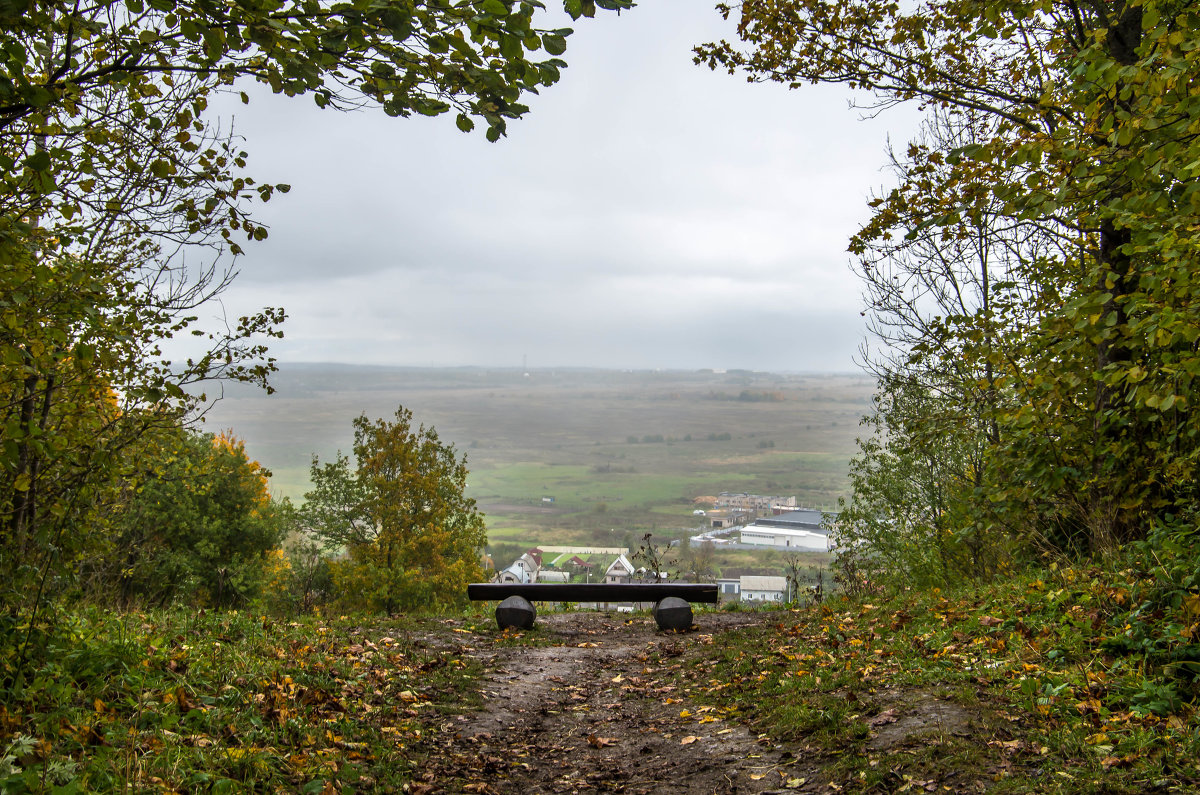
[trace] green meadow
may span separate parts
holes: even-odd
[[[297,501],[304,497],[312,455],[325,460],[352,447],[351,419],[361,413],[374,417],[390,416],[401,404],[467,456],[471,471],[469,490],[487,517],[491,541],[516,544],[618,544],[649,532],[666,539],[682,536],[699,523],[697,498],[734,490],[796,497],[801,504],[829,508],[845,493],[847,464],[854,451],[860,417],[870,410],[871,381],[856,375],[784,375],[755,372],[634,372],[580,370],[446,369],[381,368],[322,365],[286,365],[272,380],[278,392],[271,396],[242,387],[230,387],[205,417],[210,428],[229,428],[245,439],[249,453],[272,471],[273,491]]]

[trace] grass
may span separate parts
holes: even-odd
[[[1200,719],[1196,670],[1178,663],[1192,658],[1200,632],[1200,596],[1188,592],[1164,600],[1154,577],[1088,566],[1035,572],[984,588],[969,587],[864,600],[836,599],[810,609],[778,613],[778,619],[757,629],[725,634],[685,668],[688,685],[722,708],[735,707],[758,731],[800,744],[821,761],[820,774],[834,788],[850,792],[948,791],[1141,793],[1195,791],[1200,785]]]
[[[9,682],[0,716],[0,792],[100,792],[132,789],[178,792],[401,790],[423,758],[436,751],[436,728],[442,715],[471,708],[478,665],[457,648],[423,642],[422,620],[356,622],[347,620],[283,622],[251,615],[172,612],[119,615],[97,610],[60,615],[57,631],[45,637],[44,663],[24,682]]]
[[[784,779],[841,792],[1145,793],[1198,791],[1200,782],[1200,579],[1191,547],[1103,566],[1054,567],[1021,573],[994,584],[834,599],[802,608],[773,609],[730,604],[714,610],[753,610],[762,620],[696,644],[664,672],[678,693],[748,725],[767,742],[786,742],[794,754]],[[54,630],[1,625],[0,792],[215,791],[402,791],[441,748],[452,717],[476,708],[481,663],[496,646],[543,646],[557,641],[546,631],[496,633],[488,605],[458,616],[282,621],[245,613],[165,612],[119,614],[88,608],[54,615]],[[27,638],[41,663],[18,681],[16,655]]]
[[[647,529],[657,533],[694,526],[692,499],[726,490],[797,496],[802,504],[832,507],[845,492],[847,463],[854,451],[859,417],[870,409],[871,381],[857,376],[782,376],[764,373],[534,371],[528,379],[512,371],[470,369],[338,368],[327,366],[286,366],[272,379],[278,391],[271,397],[235,385],[209,413],[207,423],[245,437],[248,452],[273,472],[272,489],[297,501],[307,489],[308,465],[314,452],[324,461],[351,447],[351,419],[359,414],[390,416],[401,403],[468,457],[470,495],[479,501],[493,539],[526,544],[605,543],[611,530],[639,538]],[[744,390],[775,393],[777,401],[748,402],[735,399]],[[555,496],[554,510],[543,509],[542,496]],[[709,434],[729,434],[728,441],[709,441]]]

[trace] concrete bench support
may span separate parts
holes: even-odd
[[[536,621],[536,608],[526,599],[518,595],[506,597],[497,607],[495,613],[498,626],[502,630],[510,628],[521,629],[531,629]]]
[[[658,602],[654,609],[654,617],[659,628],[665,630],[669,629],[682,631],[690,628],[693,622],[693,614],[689,603],[685,600],[678,597],[666,597]]]

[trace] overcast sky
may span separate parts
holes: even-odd
[[[575,22],[561,82],[530,101],[532,112],[496,144],[456,131],[451,114],[434,119],[392,119],[379,112],[340,113],[317,110],[310,100],[256,95],[251,105],[234,107],[236,131],[245,137],[253,177],[294,186],[256,213],[272,231],[237,261],[242,274],[224,300],[231,316],[262,305],[283,305],[289,313],[284,339],[271,347],[281,361],[424,365],[548,366],[635,368],[750,368],[780,371],[849,371],[862,333],[858,285],[848,267],[847,238],[867,216],[866,200],[888,180],[882,167],[888,137],[902,144],[914,130],[913,115],[892,111],[866,122],[838,88],[756,85],[691,64],[691,46],[732,34],[705,0],[647,0],[631,11]]]

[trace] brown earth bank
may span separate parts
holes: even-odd
[[[689,693],[697,682],[720,687],[704,675],[706,646],[722,642],[722,634],[772,622],[771,614],[699,612],[691,632],[661,632],[646,614],[544,613],[533,630],[509,646],[498,629],[491,637],[458,629],[458,651],[483,662],[482,705],[475,713],[446,717],[438,733],[444,744],[413,777],[411,793],[682,793],[769,793],[830,792],[838,787],[822,771],[834,761],[801,745],[776,742],[747,728],[747,720],[732,709],[697,703]],[[889,746],[906,742],[925,731],[965,733],[972,722],[961,707],[932,698],[918,698],[894,711],[879,731],[878,742]],[[967,789],[977,789],[979,782],[959,781]],[[446,642],[444,636],[427,638],[431,643]]]

